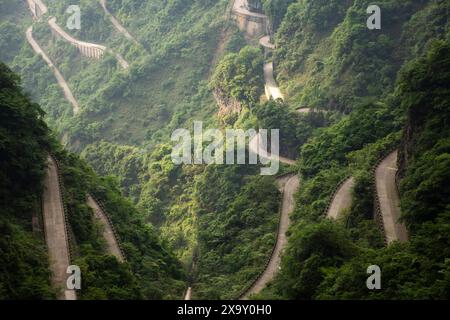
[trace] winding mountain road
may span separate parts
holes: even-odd
[[[63,300],[76,300],[76,295],[75,291],[66,289],[67,269],[70,264],[70,256],[68,236],[64,210],[57,165],[53,158],[49,155],[47,174],[44,183],[45,188],[43,193],[42,202],[43,219],[46,243],[48,248],[48,252],[50,263],[50,268],[52,272],[52,283],[54,287],[58,289],[58,299]]]
[[[266,97],[269,101],[270,99],[277,100],[279,99],[284,100],[284,97],[281,92],[275,80],[274,75],[273,66],[273,62],[268,62],[264,64],[265,92]],[[232,9],[232,13],[237,16],[247,16],[252,20],[254,24],[260,24],[263,29],[267,31],[267,27],[266,29],[265,26],[268,20],[267,16],[261,13],[249,11],[247,8],[247,0],[235,0]],[[275,45],[270,42],[270,35],[266,35],[259,39],[259,44],[267,50],[275,50]]]
[[[82,54],[88,57],[100,58],[106,51],[114,55],[123,69],[129,69],[129,63],[119,54],[117,54],[104,46],[85,42],[79,41],[68,34],[56,23],[56,18],[51,16],[48,22],[53,31],[61,37],[79,49]],[[59,70],[33,37],[33,28],[31,25],[26,31],[26,39],[36,53],[42,57],[52,71],[56,79],[58,84],[63,90],[65,98],[67,99],[72,106],[73,114],[75,115],[79,113],[80,109],[79,103],[75,98],[67,82]],[[32,14],[35,19],[39,19],[47,13],[48,9],[44,3],[40,0],[27,0],[28,5]],[[106,0],[100,0],[101,4],[106,9]],[[117,27],[115,23],[113,24]]]
[[[107,251],[112,255],[116,257],[120,262],[124,262],[125,260],[124,256],[122,252],[118,241],[113,230],[113,228],[108,219],[105,213],[98,203],[88,194],[87,201],[87,205],[93,210],[95,219],[102,225],[103,229],[103,236],[106,242],[107,247]]]
[[[408,233],[405,225],[398,220],[401,218],[400,202],[396,181],[398,151],[393,151],[387,158],[382,161],[375,171],[376,187],[380,209],[382,217],[385,234],[388,245],[389,244],[395,241],[405,242],[408,241]]]
[[[105,52],[112,54],[116,58],[120,65],[124,69],[129,69],[129,63],[119,54],[114,52],[110,49],[102,45],[81,41],[76,39],[70,35],[59,26],[56,21],[56,17],[51,17],[48,22],[53,31],[63,39],[68,42],[72,45],[78,48],[81,53],[87,57],[99,59],[103,56]]]
[[[258,293],[274,278],[280,267],[281,259],[281,255],[287,243],[286,231],[288,230],[290,224],[290,220],[289,216],[294,209],[295,202],[293,198],[299,187],[300,180],[298,175],[293,174],[291,175],[282,177],[277,179],[278,184],[283,193],[280,216],[280,220],[277,233],[277,241],[267,266],[263,272],[246,292],[241,295],[241,299],[247,300],[251,295]],[[269,159],[273,161],[278,160],[284,164],[295,165],[296,161],[278,155],[278,156],[268,153],[260,133],[259,133],[249,141],[249,150],[263,158]],[[272,99],[276,100],[278,99],[285,100],[275,81],[273,74],[273,62],[264,64],[265,90],[266,96],[268,100]],[[267,16],[247,10],[246,5],[246,0],[235,0],[233,4],[232,13],[238,16],[242,15],[251,17],[254,23],[262,23],[267,22]],[[272,50],[276,47],[272,44],[271,45],[269,36],[265,36],[258,41],[267,50]]]
[[[355,182],[353,176],[344,182],[339,188],[335,194],[332,201],[330,206],[327,212],[327,217],[334,219],[338,219],[343,211],[350,208],[352,203],[352,190],[354,186]]]
[[[265,90],[265,93],[268,100],[277,100],[279,99],[284,100],[284,96],[282,94],[274,78],[273,63],[274,62],[269,62],[264,65]]]
[[[184,300],[191,300],[192,296],[192,287],[188,287],[188,288],[185,295]]]
[[[114,52],[110,49],[102,45],[80,41],[74,38],[62,29],[56,22],[56,17],[49,17],[48,23],[54,33],[59,36],[66,41],[78,48],[79,51],[85,56],[89,58],[94,58],[99,59],[107,52],[115,56],[119,63],[122,68],[125,69],[129,68],[129,63],[119,54]],[[28,5],[32,14],[35,19],[39,19],[48,12],[46,5],[40,0],[27,0]],[[106,2],[100,1],[107,13]],[[121,25],[116,21],[112,24],[116,26]],[[128,32],[122,27],[126,33]],[[110,17],[114,18],[111,14]]]
[[[48,173],[45,182],[45,190],[43,196],[43,209],[44,225],[52,272],[52,282],[56,287],[65,288],[66,269],[70,262],[67,231],[58,174],[55,161],[49,156]],[[408,234],[405,225],[399,222],[400,214],[400,203],[395,178],[397,170],[397,151],[389,155],[376,169],[376,188],[383,220],[384,227],[388,244],[396,240],[403,242],[408,240]],[[281,255],[287,243],[286,232],[290,224],[289,215],[293,212],[295,204],[294,196],[300,185],[300,178],[293,173],[289,178],[284,177],[276,182],[282,184],[283,195],[276,244],[267,266],[261,275],[241,298],[246,300],[252,295],[260,292],[274,278],[280,267]],[[122,67],[126,69],[130,66],[125,59],[104,46],[80,41],[72,37],[56,24],[56,18],[50,18],[49,24],[55,32],[67,41],[76,46],[85,55],[99,58],[105,52],[110,52],[114,54]],[[93,198],[89,196],[86,204],[94,210],[96,219],[104,226],[104,235],[109,251],[121,261],[125,261],[111,226],[105,214]],[[349,178],[340,187],[334,196],[327,214],[329,218],[337,219],[342,211],[351,206],[351,191],[354,185],[354,178]],[[27,39],[35,52],[42,56],[54,73],[59,85],[63,88],[66,98],[72,103],[74,113],[79,112],[79,106],[66,82],[59,71],[33,38],[31,26],[26,33]],[[267,98],[276,100],[284,98],[273,76],[273,62],[264,64],[265,88]],[[262,144],[262,140],[259,134],[250,141],[249,149],[262,157],[274,160],[278,158],[280,162],[291,165],[295,164],[294,160],[269,154]],[[130,40],[137,43],[135,39],[114,17],[108,10],[106,6],[106,0],[100,0],[101,5],[117,30]],[[244,5],[246,0],[236,0],[233,7],[234,12],[260,18],[266,17],[265,15],[248,11]],[[59,299],[76,300],[75,291],[61,289]],[[266,36],[260,39],[260,44],[264,47],[272,50],[276,47],[270,43],[270,38]],[[189,287],[186,293],[185,299],[190,301],[193,288]]]
[[[44,3],[40,0],[27,0],[28,5],[31,11],[34,18],[37,19],[38,19],[44,15],[48,12],[48,9]]]
[[[274,77],[274,67],[273,62],[269,62],[264,65],[265,90],[266,99],[271,100],[271,99],[276,100],[280,99],[284,102],[284,97],[282,94]],[[271,51],[275,49],[275,45],[270,42],[270,37],[271,36],[267,35],[259,39],[260,45],[265,48],[265,50]]]
[[[267,16],[261,13],[252,12],[247,9],[247,0],[235,0],[232,9],[233,13],[235,13],[247,16],[259,18],[267,19]]]
[[[294,196],[299,187],[300,181],[298,175],[292,174],[284,185],[282,203],[280,215],[280,222],[278,227],[277,240],[275,247],[266,269],[253,285],[244,293],[241,299],[246,300],[252,295],[260,292],[273,279],[280,268],[282,253],[287,243],[287,238],[286,233],[290,224],[290,215],[293,211],[295,206],[295,201]]]
[[[262,37],[259,41],[260,45],[267,49],[272,50],[276,49],[275,48],[275,45],[270,42],[270,36],[269,35]]]
[[[122,25],[108,9],[107,7],[106,0],[100,0],[100,3],[105,13],[109,18],[111,22],[118,32],[120,33],[128,39],[135,43],[136,45],[140,45],[138,41],[130,34],[126,28],[122,26]]]
[[[59,85],[63,90],[65,98],[71,103],[73,111],[75,115],[79,112],[80,108],[78,102],[74,97],[66,81],[59,70],[52,62],[33,37],[33,28],[31,25],[26,32],[26,38],[29,43],[35,52],[36,54],[40,55],[47,64],[52,71]]]
[[[250,140],[249,145],[249,150],[254,153],[259,155],[262,158],[268,159],[274,161],[277,159],[282,163],[290,165],[295,165],[296,161],[285,157],[273,155],[267,152],[267,148],[264,144],[263,138],[262,140],[261,138],[261,134],[259,133],[256,135]]]

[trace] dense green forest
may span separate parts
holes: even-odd
[[[161,242],[153,227],[147,224],[132,204],[121,196],[115,180],[108,178],[99,178],[90,167],[75,155],[68,153],[58,144],[43,120],[44,112],[37,104],[30,102],[29,97],[21,90],[19,78],[8,69],[4,64],[0,64],[1,140],[1,214],[0,218],[1,232],[1,253],[2,271],[0,277],[1,299],[54,299],[55,294],[49,285],[50,273],[42,228],[32,229],[32,216],[41,216],[40,198],[43,190],[42,182],[45,171],[47,153],[53,153],[60,161],[63,181],[65,188],[64,195],[69,214],[69,225],[74,236],[70,244],[74,253],[73,262],[81,267],[83,278],[82,289],[79,299],[147,299],[180,298],[184,289],[185,276],[180,264]],[[104,204],[113,221],[120,236],[127,259],[127,263],[121,263],[114,257],[106,254],[104,241],[100,235],[100,226],[95,223],[92,212],[86,205],[86,193],[95,194]]]
[[[287,91],[290,103],[347,111],[353,106],[366,100],[379,97],[393,89],[397,73],[405,60],[413,58],[423,53],[431,40],[445,38],[448,25],[448,1],[437,0],[433,1],[424,0],[406,1],[388,0],[378,1],[377,5],[382,9],[382,28],[369,33],[366,24],[366,8],[372,3],[363,0],[351,1],[310,1],[304,0],[290,5],[276,35],[277,48],[275,55],[278,67],[278,79],[283,89]]]
[[[71,109],[53,80],[52,74],[40,57],[36,56],[23,37],[25,30],[31,23],[30,14],[25,1],[19,1],[14,8],[19,15],[24,17],[19,25],[14,23],[14,16],[1,19],[2,43],[7,46],[11,38],[20,39],[15,47],[10,49],[7,55],[0,57],[22,76],[25,87],[30,88],[31,93],[42,105],[52,126],[62,135],[66,133],[71,150],[81,151],[89,144],[103,139],[119,145],[135,145],[153,147],[158,143],[167,141],[172,131],[195,118],[212,119],[215,109],[215,104],[207,89],[209,73],[213,71],[210,66],[222,53],[216,49],[217,43],[222,40],[222,30],[230,27],[228,38],[239,47],[238,31],[222,18],[228,1],[192,1],[189,5],[183,0],[146,2],[140,1],[108,1],[108,6],[137,39],[140,45],[131,42],[116,31],[105,15],[98,1],[79,1],[82,19],[81,30],[65,30],[80,40],[102,44],[123,56],[131,65],[128,70],[120,69],[112,53],[100,60],[90,59],[79,55],[76,49],[60,39],[51,36],[50,28],[45,19],[34,23],[34,36],[64,76],[81,106],[82,112],[73,118]],[[48,16],[55,16],[60,26],[65,28],[68,15],[64,12],[74,1],[60,1],[50,4]]]
[[[0,129],[0,200],[0,225],[1,233],[0,244],[2,272],[0,274],[0,299],[45,299],[55,297],[50,287],[50,273],[48,265],[45,243],[43,239],[32,232],[31,222],[33,213],[38,213],[40,206],[40,195],[42,191],[42,180],[45,170],[45,154],[44,150],[49,148],[49,131],[43,119],[43,113],[39,106],[29,101],[18,86],[18,77],[9,70],[4,64],[0,64]]]
[[[171,133],[178,128],[192,129],[193,121],[203,121],[203,128],[280,129],[280,154],[298,162],[292,166],[282,164],[279,173],[294,172],[301,178],[280,271],[276,277],[255,299],[444,299],[450,297],[449,206],[450,190],[446,183],[449,174],[450,60],[450,3],[446,0],[381,0],[382,30],[367,30],[367,7],[373,2],[366,0],[261,0],[275,48],[269,55],[257,44],[259,39],[244,36],[230,16],[231,0],[107,0],[109,10],[137,41],[131,41],[115,29],[98,1],[44,1],[50,10],[41,20],[32,20],[26,1],[0,1],[0,58],[1,64],[0,173],[1,212],[0,221],[0,298],[54,299],[56,295],[50,285],[47,253],[42,233],[32,231],[31,216],[39,214],[46,155],[51,151],[61,162],[75,263],[83,269],[82,299],[180,299],[188,286],[193,288],[193,299],[235,299],[261,271],[275,243],[281,197],[274,177],[260,177],[258,165],[173,165]],[[386,246],[384,236],[374,219],[373,166],[395,148],[399,150],[399,175],[402,217],[410,233],[410,242]],[[89,192],[102,201],[118,231],[127,260],[124,264],[105,252],[105,244],[85,200]],[[111,50],[100,60],[83,57],[75,47],[52,35],[47,19],[54,15],[61,27],[79,40],[105,45]],[[355,178],[351,205],[341,221],[333,222],[323,216],[337,185],[349,175]],[[81,107],[76,116],[44,60],[34,52],[25,37],[25,31],[31,24],[36,41],[60,70]],[[275,76],[285,101],[267,101],[264,92],[264,63],[274,62]],[[368,291],[365,285],[367,265],[381,265],[383,273],[383,291]],[[67,6],[77,4],[81,9],[81,30],[67,30]],[[113,53],[119,53],[131,64],[128,69],[121,68]],[[311,112],[299,113],[298,108],[310,108]]]
[[[299,170],[304,179],[297,197],[297,207],[292,217],[295,221],[291,227],[289,245],[283,258],[281,271],[273,283],[257,297],[264,298],[287,299],[443,299],[449,298],[448,265],[449,229],[448,188],[444,182],[448,175],[448,120],[450,109],[448,84],[450,80],[448,6],[447,1],[385,1],[381,4],[384,19],[382,29],[369,34],[365,26],[367,1],[299,1],[289,6],[275,37],[278,46],[275,55],[278,67],[278,79],[288,94],[288,104],[343,111],[349,114],[327,128],[316,132],[300,149]],[[373,220],[372,169],[378,160],[395,147],[400,149],[400,188],[402,213],[411,235],[410,242],[385,247],[382,235]],[[341,179],[351,174],[356,178],[352,205],[343,222],[336,224],[322,217],[334,189]],[[373,263],[382,267],[384,290],[370,291],[365,288],[366,268]]]
[[[413,61],[402,69],[393,94],[384,102],[386,111],[398,108],[408,114],[404,128],[399,134],[383,136],[393,129],[387,127],[376,141],[360,150],[345,153],[347,145],[337,139],[330,142],[335,154],[341,152],[347,157],[336,160],[331,169],[327,166],[318,167],[311,160],[326,156],[307,145],[302,149],[303,161],[300,172],[307,178],[296,202],[309,205],[299,205],[293,217],[296,221],[292,227],[289,246],[283,260],[282,270],[270,288],[262,293],[261,297],[293,299],[445,299],[450,296],[448,260],[449,235],[448,188],[445,182],[448,177],[448,126],[444,125],[449,119],[449,95],[448,82],[450,74],[449,42],[434,42],[425,57]],[[395,244],[385,248],[383,239],[373,220],[371,192],[370,170],[378,158],[400,143],[403,153],[401,189],[403,217],[411,233],[411,240],[406,244]],[[356,174],[357,181],[353,196],[353,205],[342,225],[322,219],[322,215],[330,190],[350,171]],[[361,286],[367,277],[366,267],[373,264],[382,266],[384,291],[370,291]],[[334,125],[327,131],[338,137],[344,137],[347,126]],[[322,143],[331,137],[323,134],[314,143],[316,148],[330,148]],[[364,116],[360,114],[357,121],[364,121],[362,128],[374,119],[364,120]],[[353,128],[362,124],[353,122]],[[394,120],[385,118],[386,123]],[[318,192],[324,195],[317,197]]]

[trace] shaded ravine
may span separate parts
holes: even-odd
[[[31,25],[26,32],[26,38],[29,43],[35,52],[36,54],[40,55],[47,64],[52,71],[56,79],[58,84],[63,90],[65,98],[71,103],[74,115],[78,113],[80,109],[77,101],[74,97],[66,81],[62,75],[59,70],[52,62],[33,37],[33,28]]]
[[[109,18],[111,22],[118,32],[120,33],[128,39],[135,43],[135,44],[140,46],[139,42],[135,39],[135,37],[130,34],[126,28],[122,26],[122,25],[108,9],[107,7],[106,0],[100,0],[100,3],[105,13]]]
[[[396,181],[396,174],[398,170],[397,163],[398,155],[398,151],[394,151],[379,164],[375,171],[375,177],[377,198],[382,220],[387,244],[397,241],[404,242],[408,241],[408,232],[404,223],[400,222],[399,220],[401,216],[400,201]]]
[[[326,217],[333,219],[339,219],[343,211],[350,209],[352,202],[352,191],[355,184],[355,180],[352,176],[343,182],[339,187],[337,191],[334,195],[331,203],[327,211]]]
[[[103,236],[106,242],[107,248],[108,253],[116,257],[120,262],[124,262],[125,258],[120,247],[119,242],[115,234],[113,227],[108,218],[106,214],[101,207],[91,195],[87,195],[87,205],[93,210],[95,219],[102,225],[103,229]]]
[[[75,291],[66,289],[67,269],[70,264],[70,252],[65,213],[64,210],[60,178],[59,177],[57,164],[54,158],[48,155],[48,165],[47,174],[44,183],[44,190],[42,200],[42,210],[45,238],[48,249],[49,260],[52,273],[51,283],[58,291],[57,298],[61,300],[76,300],[76,295]]]
[[[290,215],[293,211],[295,206],[295,201],[294,196],[298,189],[300,184],[300,180],[297,174],[292,174],[284,185],[282,195],[283,195],[280,214],[280,219],[277,234],[277,238],[275,246],[267,265],[264,271],[250,287],[250,288],[243,293],[240,298],[242,300],[247,300],[251,295],[259,293],[273,279],[280,268],[282,252],[286,246],[288,240],[287,239],[286,233],[290,225]],[[282,181],[278,181],[279,184]]]

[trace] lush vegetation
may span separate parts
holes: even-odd
[[[450,78],[449,42],[434,42],[426,56],[406,65],[400,74],[394,95],[387,99],[378,113],[388,115],[387,110],[400,109],[408,114],[403,136],[388,134],[396,128],[396,117],[391,114],[384,122],[387,126],[377,125],[378,131],[366,128],[368,122],[357,110],[339,124],[331,127],[325,131],[339,138],[329,141],[330,137],[322,134],[303,147],[301,172],[307,179],[298,196],[299,205],[294,215],[296,222],[291,229],[290,241],[280,274],[272,285],[260,296],[295,299],[445,299],[449,297],[448,277],[449,251],[449,235],[448,188],[445,182],[448,178],[448,150],[449,135],[447,123],[450,112],[450,93],[447,85]],[[370,196],[370,169],[379,157],[401,141],[402,155],[401,165],[403,174],[401,186],[403,217],[410,232],[410,241],[406,244],[395,244],[385,248],[381,235],[372,220],[373,200]],[[323,214],[331,189],[350,171],[357,177],[353,204],[342,225],[323,220]],[[382,268],[383,289],[379,291],[368,291],[365,286],[366,268],[374,263]],[[350,121],[354,117],[359,117],[352,127],[358,129],[355,134],[346,134],[345,120]],[[364,146],[348,137],[361,138],[374,143]],[[329,150],[335,154],[327,160],[322,160],[324,150]],[[370,132],[371,136],[364,136],[361,132]],[[345,157],[337,157],[340,153]]]
[[[0,280],[0,299],[49,299],[55,296],[50,286],[50,275],[44,239],[32,230],[32,216],[37,217],[40,213],[40,195],[42,191],[42,179],[44,175],[46,156],[45,151],[49,146],[48,140],[49,131],[43,120],[43,113],[39,106],[29,101],[27,96],[22,93],[19,84],[19,79],[4,64],[0,63],[0,235],[0,261],[1,265]]]
[[[259,101],[262,91],[264,82],[263,69],[263,57],[262,53],[259,49],[247,46],[238,53],[231,53],[225,56],[220,62],[216,68],[211,83],[212,88],[221,99],[226,101],[233,99],[241,103],[248,108],[254,107]]]
[[[173,130],[182,127],[189,127],[193,120],[203,120],[205,127],[214,125],[216,106],[208,85],[215,63],[226,53],[238,53],[246,42],[232,23],[223,19],[228,1],[157,1],[145,2],[134,0],[129,1],[108,1],[108,7],[136,39],[139,45],[129,41],[114,29],[98,2],[80,1],[82,24],[81,30],[65,30],[80,40],[103,44],[122,55],[132,65],[128,71],[121,70],[114,56],[109,54],[99,61],[82,57],[74,47],[52,36],[45,18],[38,22],[32,22],[27,7],[21,4],[12,5],[9,11],[2,11],[2,46],[10,48],[8,52],[1,51],[1,58],[10,64],[22,77],[24,86],[46,111],[46,119],[70,150],[79,151],[103,176],[112,174],[118,178],[107,181],[108,188],[119,186],[121,192],[130,197],[139,209],[139,217],[157,228],[165,243],[188,268],[192,260],[197,242],[194,184],[205,168],[174,167],[170,158],[171,146],[167,143]],[[95,238],[96,227],[93,223],[78,225],[90,214],[84,203],[84,193],[94,191],[101,182],[93,182],[77,160],[69,158],[65,163],[64,175],[67,182],[69,209],[75,214],[71,217],[80,254],[86,255],[100,250],[99,239]],[[25,29],[32,24],[34,37],[61,71],[81,106],[81,113],[74,118],[70,105],[65,99],[52,74],[43,60],[33,52],[24,38]],[[262,53],[248,48],[242,51],[242,61],[248,60],[255,65],[245,76],[251,76],[254,71],[259,71],[252,89],[254,100],[258,100],[262,89]],[[150,261],[130,262],[132,271],[137,277],[150,273],[149,279],[161,279],[165,275],[159,276]],[[66,8],[75,3],[68,1],[48,4],[50,15],[56,16],[59,25],[65,28]],[[146,253],[141,244],[129,240],[137,254]],[[131,294],[136,294],[134,279],[128,282]],[[145,295],[153,298],[169,297],[167,290],[163,294]],[[11,39],[20,39],[15,46],[8,45]],[[167,287],[176,288],[178,284],[168,281]],[[111,216],[123,209],[113,208]],[[148,230],[143,230],[139,237],[144,237]],[[139,279],[143,287],[148,283]],[[168,260],[166,265],[171,266],[173,261]],[[98,294],[90,291],[86,296]],[[107,276],[104,283],[111,283]],[[99,268],[105,262],[98,261]],[[131,237],[129,232],[123,240]],[[257,56],[259,61],[251,61]]]
[[[102,163],[101,167],[115,166],[125,173],[121,176],[128,177],[137,168],[143,168],[144,175],[122,181],[124,189],[130,190],[140,185],[140,198],[138,205],[149,220],[157,226],[169,246],[189,269],[192,266],[190,280],[194,288],[194,297],[207,299],[218,298],[234,298],[240,294],[245,286],[261,271],[261,266],[266,260],[274,244],[275,231],[278,220],[279,194],[275,187],[273,179],[258,177],[259,170],[258,166],[196,166],[190,165],[174,166],[170,158],[171,146],[161,146],[149,156],[145,156],[130,148],[115,149],[115,158],[96,159],[94,152],[86,154],[90,161]],[[96,148],[112,148],[108,143],[102,143]],[[130,166],[121,165],[116,159],[124,159]],[[221,186],[214,189],[210,186]]]
[[[31,231],[31,216],[38,215],[46,153],[51,149],[61,161],[75,262],[83,268],[82,299],[179,299],[187,285],[192,286],[194,298],[235,298],[260,271],[274,244],[280,198],[274,178],[260,177],[258,166],[176,165],[172,164],[170,134],[177,128],[191,129],[192,122],[202,120],[204,128],[280,129],[281,154],[298,161],[298,165],[281,171],[299,170],[302,180],[289,233],[289,242],[278,276],[257,298],[294,299],[367,299],[448,298],[450,276],[448,190],[449,148],[449,1],[440,0],[379,0],[382,11],[382,30],[367,30],[366,23],[369,0],[262,0],[276,46],[273,56],[254,46],[258,39],[244,39],[226,13],[228,0],[110,0],[107,6],[137,40],[137,45],[116,31],[97,1],[81,0],[82,30],[66,30],[80,40],[104,44],[130,62],[130,69],[122,70],[111,52],[99,60],[84,58],[74,47],[52,36],[46,19],[32,22],[25,2],[15,3],[0,0],[0,58],[22,77],[22,85],[42,107],[45,113],[20,91],[17,78],[2,64],[0,137],[1,187],[0,245],[2,269],[0,276],[0,298],[55,298],[50,286],[45,244],[41,233]],[[400,148],[400,183],[403,217],[412,236],[408,243],[385,246],[383,236],[373,219],[372,167],[393,148]],[[87,193],[94,194],[103,202],[118,231],[128,260],[124,264],[108,254],[98,226],[85,202]],[[81,112],[75,117],[46,63],[32,51],[23,34],[32,23],[34,37],[61,71],[80,104]],[[338,183],[350,175],[355,178],[352,206],[337,223],[324,219],[324,212]],[[265,101],[263,64],[273,58],[278,83],[287,101]],[[383,290],[372,292],[365,288],[367,266],[374,264],[382,266]],[[50,15],[56,16],[58,23],[65,28],[66,9],[74,1],[64,0],[49,4]],[[62,149],[50,135],[44,119],[69,150],[78,152],[84,160]],[[310,107],[313,112],[301,113],[296,109]]]
[[[288,100],[292,103],[337,110],[349,111],[358,103],[372,97],[376,98],[392,90],[396,79],[396,75],[403,61],[423,53],[429,42],[435,38],[444,38],[448,7],[448,1],[430,0],[410,1],[384,0],[377,3],[382,9],[382,30],[368,30],[366,26],[367,15],[366,10],[372,2],[366,0],[348,1],[317,1],[301,0],[290,5],[276,36],[277,49],[275,55],[278,67],[278,80],[287,92]]]
[[[69,213],[69,222],[75,236],[74,243],[77,255],[75,262],[83,267],[84,280],[86,285],[81,298],[92,299],[158,299],[169,298],[176,299],[180,297],[184,288],[184,274],[179,263],[160,241],[155,229],[149,224],[145,223],[144,219],[129,201],[122,198],[117,183],[113,177],[100,179],[94,174],[93,170],[75,156],[66,154],[61,151],[58,155],[62,162],[62,169],[65,188],[65,198]],[[123,249],[127,258],[127,263],[121,264],[106,256],[104,241],[100,236],[99,227],[92,218],[92,211],[86,206],[86,196],[89,192],[102,201],[119,235]]]
[[[82,299],[145,299],[180,298],[184,289],[185,278],[180,264],[161,242],[152,226],[145,223],[142,217],[129,201],[122,198],[114,180],[110,178],[101,179],[95,175],[92,169],[77,157],[64,151],[53,139],[43,119],[44,113],[37,104],[31,103],[20,87],[18,78],[5,65],[1,64],[1,95],[1,205],[0,225],[2,238],[0,242],[2,265],[0,288],[1,298],[8,299],[46,299],[55,298],[54,293],[49,284],[50,274],[42,229],[40,206],[47,155],[51,151],[60,160],[63,180],[65,188],[65,199],[68,209],[73,263],[79,265],[82,270],[82,290],[78,296]],[[127,259],[127,263],[121,263],[107,253],[104,239],[101,236],[101,226],[97,224],[93,218],[93,212],[86,206],[86,196],[89,192],[102,200],[119,234]]]
[[[115,30],[98,2],[80,1],[82,23],[81,30],[65,30],[80,40],[103,44],[122,55],[132,66],[126,71],[120,68],[113,54],[108,54],[104,59],[98,60],[82,57],[75,48],[57,38],[52,38],[46,19],[34,23],[34,37],[61,71],[81,106],[82,111],[78,117],[73,118],[70,105],[66,102],[51,73],[42,59],[34,54],[27,42],[22,40],[9,54],[14,60],[3,57],[24,79],[24,85],[41,104],[47,113],[51,125],[62,135],[66,133],[71,150],[81,151],[88,145],[103,139],[121,145],[154,145],[167,141],[172,131],[194,118],[210,121],[215,110],[214,100],[208,91],[208,77],[212,69],[210,65],[223,53],[215,48],[222,37],[223,30],[229,27],[229,22],[222,21],[227,1],[209,1],[199,0],[188,2],[181,0],[144,2],[136,0],[128,1],[108,1],[109,8],[137,40],[140,45],[134,44]],[[69,0],[48,4],[49,14],[56,16],[58,24],[64,28],[69,14],[65,13],[68,6],[75,4]],[[5,37],[23,39],[23,34],[31,22],[29,18],[21,20],[19,27],[12,29],[6,24],[9,20],[5,20]],[[15,10],[24,16],[30,15],[25,5],[17,5]],[[230,35],[237,32],[231,28]]]
[[[194,293],[196,297],[206,299],[234,299],[241,294],[244,287],[252,281],[261,272],[261,268],[267,260],[275,242],[275,235],[279,217],[278,213],[280,197],[275,187],[273,178],[254,176],[258,171],[258,166],[209,166],[196,186],[196,191],[198,223],[199,260],[195,272]],[[213,184],[219,188],[212,188]]]

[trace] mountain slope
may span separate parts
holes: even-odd
[[[82,289],[78,297],[82,299],[156,299],[181,297],[184,287],[184,274],[179,263],[161,243],[154,230],[144,222],[132,204],[122,198],[117,190],[113,181],[97,177],[91,169],[77,157],[64,151],[55,141],[43,120],[44,114],[38,105],[31,103],[28,96],[24,95],[18,83],[18,78],[2,63],[0,67],[1,101],[1,155],[1,218],[2,235],[1,239],[3,266],[0,285],[2,298],[17,299],[34,299],[55,298],[55,293],[50,287],[50,276],[47,252],[42,231],[45,220],[41,215],[40,205],[48,153],[53,153],[60,162],[61,183],[64,187],[62,193],[68,216],[68,235],[73,264],[79,265],[82,271]],[[94,214],[86,204],[86,195],[90,193],[94,194],[103,201],[120,236],[128,261],[122,262],[109,254],[99,226],[95,223]],[[46,193],[55,191],[50,188]],[[46,227],[46,232],[52,230]]]

